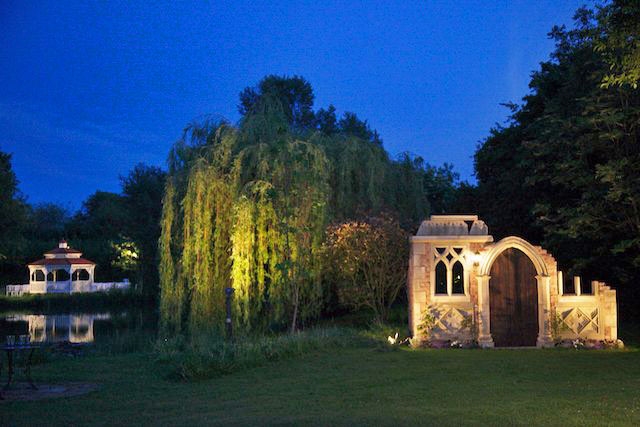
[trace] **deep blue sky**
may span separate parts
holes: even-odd
[[[495,123],[504,121],[508,111],[498,104],[518,100],[527,93],[530,72],[548,57],[554,44],[545,36],[554,24],[570,24],[574,12],[583,1],[508,1],[344,2],[317,1],[301,2],[241,1],[219,2],[47,2],[3,0],[0,6],[0,150],[13,153],[13,164],[22,190],[30,202],[55,201],[75,210],[94,190],[119,191],[119,178],[139,162],[163,166],[169,149],[186,124],[203,115],[215,114],[236,122],[238,92],[269,74],[301,75],[311,82],[316,96],[316,109],[333,103],[339,111],[354,111],[379,131],[391,156],[409,150],[432,164],[452,163],[463,179],[473,180],[473,151]]]

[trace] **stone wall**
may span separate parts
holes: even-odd
[[[431,274],[434,267],[432,254],[434,246],[451,246],[453,242],[447,242],[435,244],[423,242],[412,242],[411,249],[407,286],[409,298],[409,326],[411,334],[417,342],[427,338],[420,327],[426,314],[431,319],[427,324],[432,327],[429,335],[429,339],[446,340],[457,340],[468,341],[474,338],[473,330],[475,323],[477,296],[477,283],[471,261],[465,265],[468,277],[467,295],[453,296],[433,296],[431,285]],[[480,249],[479,247],[454,242],[454,246],[463,246],[468,254],[470,250]]]
[[[556,310],[556,332],[558,339],[571,340],[575,339],[617,341],[617,320],[616,291],[602,282],[593,281],[592,286],[592,294],[583,294],[559,295]]]
[[[416,337],[420,334],[419,327],[423,313],[426,309],[429,302],[429,296],[430,290],[429,286],[431,245],[427,243],[418,243],[411,244],[409,268],[407,280],[407,284],[409,304],[409,325],[412,336]]]

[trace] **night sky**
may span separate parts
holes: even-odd
[[[180,136],[185,125],[208,114],[237,122],[238,92],[269,74],[304,76],[314,86],[317,109],[333,102],[339,113],[352,110],[378,130],[392,157],[405,150],[421,156],[430,164],[452,163],[463,179],[473,181],[473,151],[495,123],[503,123],[509,113],[500,103],[520,100],[528,91],[529,74],[549,56],[554,44],[545,36],[554,24],[571,25],[573,13],[583,1],[514,1],[344,2],[138,2],[88,2],[3,0],[0,4],[0,150],[13,153],[13,164],[21,189],[30,202],[56,202],[75,210],[95,190],[120,191],[119,178],[140,162],[164,167],[169,148]]]

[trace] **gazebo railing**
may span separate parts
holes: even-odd
[[[71,282],[70,280],[67,281],[57,281],[55,282],[51,281],[47,281],[46,284],[46,288],[47,292],[70,292]]]

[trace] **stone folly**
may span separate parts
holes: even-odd
[[[471,215],[434,215],[422,223],[416,235],[411,238],[411,251],[408,276],[409,326],[415,341],[441,341],[476,342],[483,347],[548,347],[561,340],[580,340],[617,341],[616,291],[601,282],[582,283],[580,277],[564,278],[553,256],[543,249],[515,236],[509,236],[495,243],[484,222]]]

